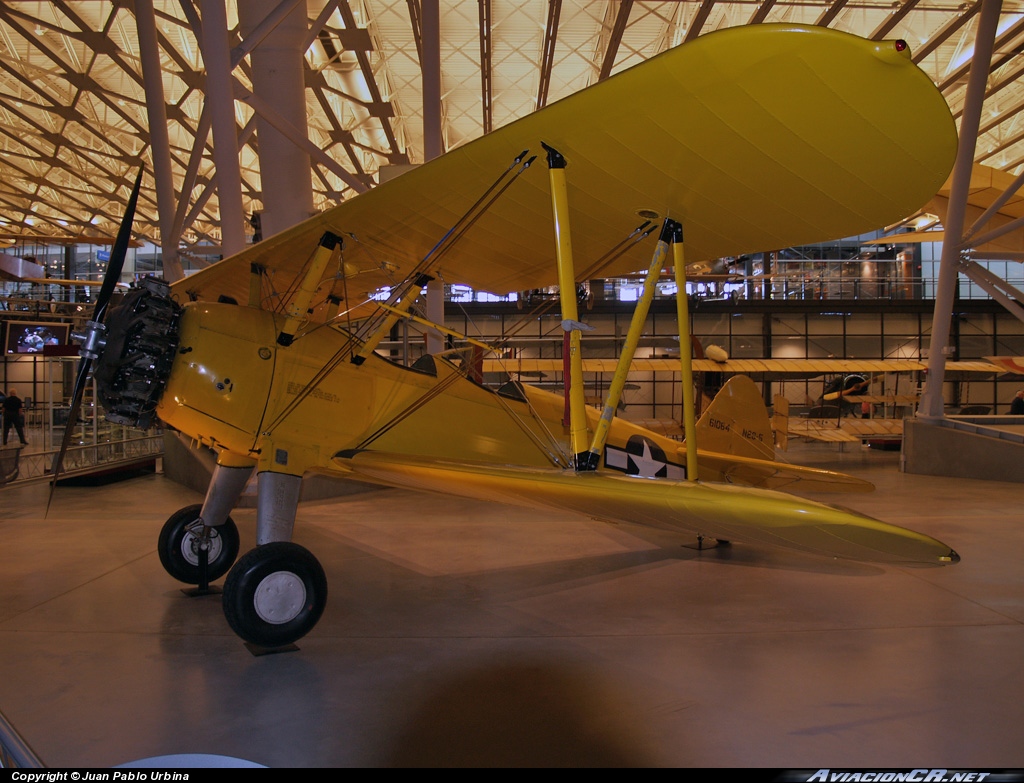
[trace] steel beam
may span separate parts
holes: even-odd
[[[981,9],[982,1],[978,0],[963,11],[957,14],[944,25],[923,45],[916,49],[912,49],[912,61],[918,64],[946,42],[949,38],[970,21]]]
[[[561,6],[561,0],[549,0],[547,20],[545,29],[540,70],[540,75],[537,100],[537,110],[546,106],[554,60],[554,54],[557,38]]]
[[[623,35],[625,31],[633,4],[633,0],[620,0],[617,11],[600,69],[598,80],[602,81],[610,76]]]
[[[491,0],[479,0],[480,53],[482,111],[482,121],[484,134],[490,133],[493,128],[493,110],[492,57],[492,15]]]
[[[184,278],[184,272],[178,254],[179,235],[174,232],[175,214],[175,196],[159,49],[157,41],[155,15],[152,0],[135,0],[135,13],[146,98],[146,105],[150,134],[150,148],[153,162],[157,201],[163,275],[170,283]]]
[[[958,68],[946,74],[942,82],[938,83],[939,90],[943,92],[955,86],[969,72],[973,73],[975,66],[978,61],[978,51],[976,42],[974,55]],[[993,52],[999,47],[1008,45],[1016,39],[1024,30],[1024,17],[998,35],[990,47]],[[992,61],[991,52],[985,59],[986,74],[991,73],[998,65]],[[983,127],[979,127],[978,132],[985,132],[994,126],[990,125]],[[959,115],[967,110],[967,103],[965,99],[964,106]],[[984,0],[982,12],[984,14]],[[981,24],[979,20],[979,30]]]
[[[905,19],[908,14],[917,6],[920,0],[904,0],[892,13],[888,15],[884,21],[874,29],[869,37],[874,40],[879,40],[883,38],[901,22]]]
[[[715,5],[716,0],[703,0],[688,28],[684,37],[684,42],[688,42],[693,40],[698,37]]]
[[[758,5],[757,9],[748,22],[748,24],[759,24],[764,22],[777,1],[775,0],[764,0]]]
[[[845,7],[847,4],[848,0],[834,0],[830,5],[819,17],[815,23],[817,26],[828,27]]]
[[[1019,303],[1024,301],[1024,292],[1003,280],[993,272],[972,261],[965,261],[960,264],[959,271],[988,293],[1006,309],[1018,319],[1024,322],[1024,309]]]

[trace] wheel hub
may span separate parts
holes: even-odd
[[[219,557],[222,547],[220,537],[215,528],[210,527],[203,531],[204,525],[200,522],[190,528],[183,537],[181,543],[181,553],[183,558],[192,565],[199,566],[200,552],[204,543],[204,538],[207,546],[207,562],[212,562]]]
[[[306,590],[303,580],[291,571],[278,571],[267,576],[261,581],[254,594],[254,607],[257,614],[262,620],[270,624],[279,625],[289,622],[300,614],[306,603]]]

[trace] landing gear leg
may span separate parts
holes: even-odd
[[[257,547],[238,560],[225,581],[223,602],[226,619],[234,631],[247,642],[251,652],[258,654],[296,649],[293,643],[313,629],[323,612],[327,597],[327,580],[321,565],[309,551],[291,541],[301,486],[301,477],[267,471],[259,474],[257,521]]]
[[[196,504],[181,509],[170,517],[162,528],[158,543],[158,554],[165,571],[179,581],[192,585],[198,585],[200,590],[189,590],[187,594],[210,592],[209,582],[218,578],[227,572],[237,556],[239,545],[239,535],[233,522],[228,516],[219,527],[206,527],[201,516],[201,506]]]
[[[208,584],[226,573],[238,555],[239,537],[237,529],[229,515],[252,472],[252,468],[229,467],[217,464],[203,504],[184,507],[168,519],[161,532],[158,543],[158,552],[162,565],[169,574],[178,580],[199,587],[184,592],[190,595],[203,595],[219,591]]]

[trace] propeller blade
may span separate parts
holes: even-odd
[[[81,357],[73,390],[68,418],[59,452],[55,455],[51,470],[51,486],[46,508],[48,512],[78,418],[87,381],[91,372],[93,361],[97,359],[105,343],[102,335],[105,331],[103,323],[107,307],[120,278],[127,252],[144,169],[140,168],[113,246],[109,263],[95,306],[92,319],[86,326],[84,333],[74,335],[82,340]]]
[[[72,400],[59,453],[55,455],[51,470],[52,477],[50,491],[47,502],[45,517],[48,513],[49,508],[53,498],[56,486],[63,464],[78,418],[84,393],[85,385],[91,370],[92,358],[82,358],[79,365],[72,396]]]
[[[121,275],[128,248],[142,179],[144,171],[144,166],[140,170],[131,194],[112,249],[109,264],[97,299],[92,321],[102,324],[106,309]]]

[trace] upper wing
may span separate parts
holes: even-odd
[[[286,291],[325,230],[344,237],[345,296],[353,306],[374,289],[405,277],[524,149],[542,156],[540,141],[557,148],[567,159],[574,256],[579,279],[623,274],[646,266],[653,246],[635,247],[607,263],[601,261],[651,213],[683,222],[689,262],[862,233],[913,213],[936,192],[951,168],[958,139],[949,109],[932,83],[893,42],[872,42],[830,29],[789,25],[755,25],[710,33],[521,119],[262,242],[173,286],[193,298],[249,300],[251,268],[264,270],[264,290]],[[498,294],[556,283],[548,176],[539,160],[518,179],[444,256],[428,264],[426,272]]]
[[[985,358],[996,366],[998,372],[1019,375],[1024,375],[1024,357],[1016,356],[991,356]]]
[[[868,439],[900,438],[903,434],[903,419],[859,419],[855,418],[831,419],[811,419],[798,417],[788,419],[788,435],[826,442],[858,442]]]

